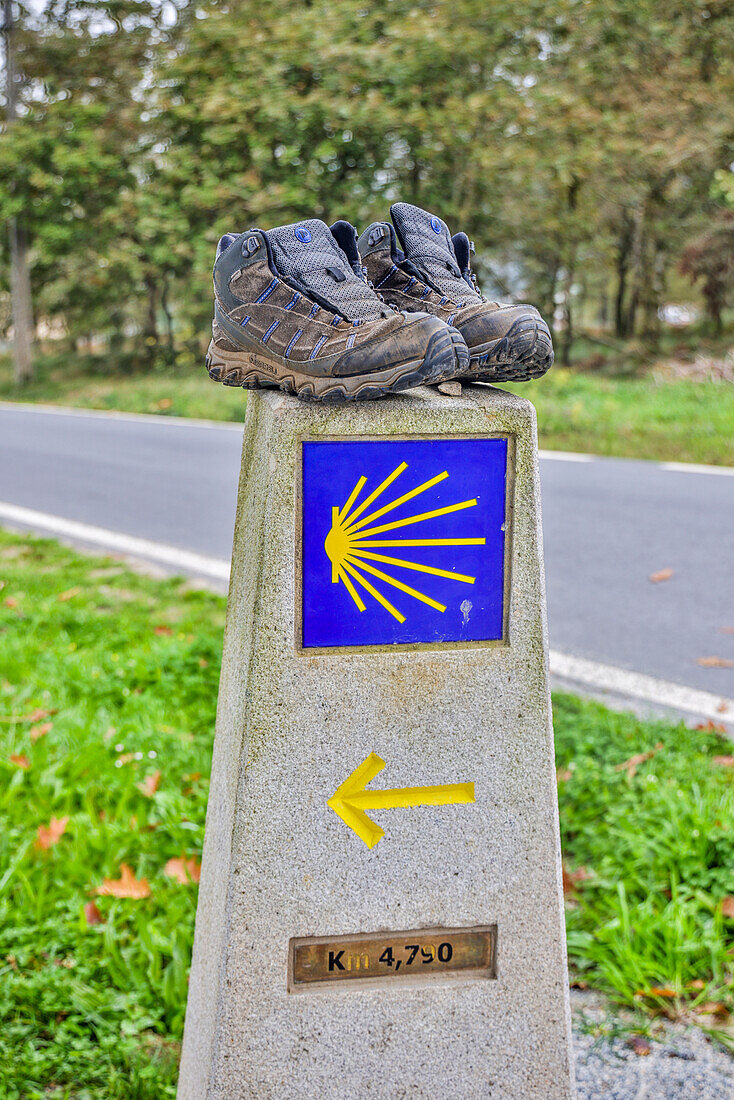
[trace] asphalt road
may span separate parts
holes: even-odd
[[[701,666],[696,661],[703,656],[734,660],[734,611],[734,477],[700,468],[671,469],[657,463],[548,454],[541,460],[551,646],[557,651],[720,695],[734,697],[734,669]],[[68,411],[44,412],[26,407],[0,406],[0,501],[225,560],[230,556],[241,443],[241,427],[159,417],[130,417]],[[670,580],[651,584],[648,576],[666,568],[674,571]]]

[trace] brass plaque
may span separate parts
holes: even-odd
[[[288,991],[294,991],[319,983],[348,982],[358,980],[423,980],[438,976],[457,976],[495,978],[496,925],[471,928],[435,928],[426,930],[328,937],[294,938],[289,943]]]

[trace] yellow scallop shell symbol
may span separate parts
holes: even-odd
[[[406,618],[364,574],[368,574],[380,581],[441,612],[447,607],[370,563],[377,562],[401,569],[443,577],[467,584],[474,584],[474,577],[373,551],[387,548],[436,547],[486,544],[486,538],[436,538],[386,539],[382,536],[387,532],[476,506],[477,499],[467,500],[391,522],[374,524],[401,505],[427,491],[448,477],[448,472],[444,471],[366,515],[368,509],[408,467],[402,462],[373,492],[357,503],[368,479],[364,476],[360,477],[344,505],[332,507],[332,525],[326,537],[324,547],[332,566],[332,583],[343,583],[360,612],[367,609],[354,582],[387,610],[401,624]]]

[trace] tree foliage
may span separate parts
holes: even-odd
[[[624,337],[637,333],[654,340],[669,279],[683,268],[694,274],[691,246],[723,218],[734,150],[734,14],[729,0],[534,0],[522,4],[475,0],[313,0],[301,5],[275,0],[269,4],[136,0],[52,0],[38,16],[20,6],[21,118],[0,136],[0,219],[21,215],[30,235],[35,315],[75,339],[95,334],[110,344],[168,348],[172,357],[204,339],[210,311],[209,273],[216,239],[227,230],[271,225],[308,215],[366,223],[399,197],[434,209],[475,238],[480,272],[503,291],[535,300],[558,323],[566,352],[579,319],[593,319]],[[714,320],[720,317],[725,298],[703,277],[703,299]]]

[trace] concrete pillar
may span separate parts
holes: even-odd
[[[307,405],[274,391],[249,395],[209,804],[178,1100],[365,1100],[371,1098],[566,1100],[574,1096],[553,743],[550,710],[535,410],[529,402],[493,388],[474,385],[455,398],[425,389],[361,405],[332,408]]]

